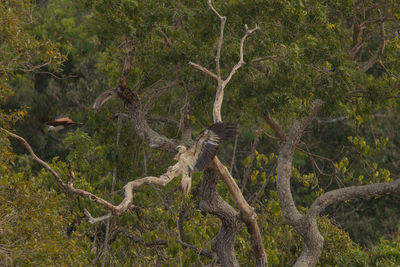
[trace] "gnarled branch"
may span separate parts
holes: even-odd
[[[163,174],[159,177],[150,176],[131,181],[124,186],[125,196],[119,205],[115,205],[92,193],[81,189],[74,188],[73,183],[64,183],[59,174],[47,163],[39,158],[25,139],[20,136],[10,132],[0,127],[0,129],[10,136],[19,140],[20,140],[36,162],[37,162],[52,174],[61,188],[67,192],[78,195],[86,198],[93,202],[97,203],[110,210],[113,215],[119,215],[125,212],[132,206],[133,198],[133,189],[145,185],[150,185],[165,186],[174,178],[181,174],[181,170],[180,164],[179,162],[174,165],[169,167],[166,173]],[[91,221],[96,222],[100,220],[92,217]],[[104,220],[110,217],[110,215],[105,215],[102,220]]]
[[[313,203],[305,215],[301,214],[296,207],[290,189],[290,181],[292,162],[296,148],[305,129],[316,116],[322,105],[322,101],[315,101],[313,113],[308,117],[294,123],[291,130],[286,136],[285,140],[282,144],[279,152],[278,161],[277,187],[280,204],[283,214],[287,222],[303,237],[304,243],[303,250],[296,262],[294,266],[315,266],[322,251],[324,239],[319,231],[317,223],[317,219],[320,213],[328,206],[336,202],[341,201],[358,198],[369,198],[380,195],[396,193],[400,193],[400,180],[388,183],[380,183],[369,185],[347,187],[330,191],[318,197]]]

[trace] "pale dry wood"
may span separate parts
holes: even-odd
[[[190,65],[199,70],[214,78],[218,80],[218,76],[206,68],[201,66],[201,65],[195,63],[190,61],[189,64]]]
[[[67,192],[79,195],[101,205],[111,211],[112,215],[119,215],[127,211],[132,206],[133,198],[133,189],[137,188],[144,185],[150,185],[165,186],[174,178],[181,174],[181,167],[179,162],[168,168],[167,172],[158,177],[149,176],[128,182],[124,187],[125,197],[119,205],[114,205],[108,201],[105,200],[90,192],[78,188],[74,188],[72,183],[64,183],[59,174],[47,163],[39,158],[25,139],[20,136],[10,132],[0,127],[0,129],[10,136],[21,141],[32,157],[37,162],[52,174],[61,188]],[[101,219],[88,216],[92,222],[96,222],[108,219],[111,215],[101,216]]]
[[[217,15],[221,22],[220,29],[220,34],[218,40],[216,58],[215,56],[216,68],[216,74],[203,67],[198,64],[191,62],[188,63],[197,69],[198,69],[217,80],[218,83],[213,108],[213,119],[214,123],[222,121],[221,114],[221,108],[223,101],[224,93],[224,89],[231,79],[234,74],[245,64],[244,57],[244,43],[248,36],[255,31],[259,29],[257,25],[254,29],[249,29],[247,25],[245,25],[245,34],[242,38],[240,44],[240,54],[238,63],[233,67],[226,79],[222,79],[221,75],[220,58],[223,40],[224,30],[226,19],[226,17],[219,14],[214,7],[211,0],[208,0],[208,4],[214,13]]]
[[[222,179],[226,185],[240,211],[240,217],[245,223],[250,236],[251,243],[255,256],[255,260],[256,266],[268,266],[268,263],[264,248],[260,231],[256,220],[257,216],[252,207],[248,204],[234,179],[226,167],[221,163],[216,156],[213,161],[213,169]],[[222,47],[223,35],[226,19],[226,17],[220,15],[213,6],[211,0],[208,0],[208,3],[213,12],[218,16],[221,22],[221,27],[218,41],[216,59],[215,57],[216,65],[216,76],[206,72],[204,67],[197,66],[198,69],[202,68],[203,72],[204,72],[212,77],[217,79],[218,83],[216,93],[216,95],[213,106],[213,119],[214,123],[222,121],[221,112],[221,108],[223,101],[224,93],[224,89],[238,69],[244,64],[244,43],[248,36],[258,29],[257,25],[254,29],[249,30],[247,25],[245,25],[245,34],[242,38],[240,44],[240,53],[239,62],[234,66],[225,80],[221,79],[220,60],[220,54]]]
[[[211,0],[208,0],[208,4],[209,6],[216,15],[217,15],[221,22],[220,30],[220,34],[218,40],[216,57],[215,59],[216,65],[217,77],[218,83],[221,83],[222,79],[221,79],[220,60],[221,51],[222,47],[224,32],[225,25],[226,21],[227,18],[225,16],[221,16],[214,7]]]

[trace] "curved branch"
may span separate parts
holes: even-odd
[[[312,204],[306,215],[309,219],[317,218],[320,213],[327,207],[332,204],[336,202],[348,200],[353,199],[366,199],[377,196],[383,195],[387,195],[400,192],[400,179],[391,182],[371,184],[370,185],[354,186],[347,187],[334,190],[325,193],[317,198]]]
[[[244,58],[243,60],[244,54],[243,50],[244,46],[244,43],[248,36],[254,32],[255,31],[259,29],[257,25],[254,29],[249,30],[246,24],[245,26],[246,32],[242,39],[241,38],[240,47],[240,58],[238,63],[233,67],[228,76],[225,80],[218,80],[218,85],[215,99],[213,109],[213,117],[214,123],[216,122],[220,122],[222,121],[221,112],[221,108],[223,100],[224,94],[224,89],[238,69],[242,67],[245,63]],[[217,71],[218,73],[218,68]]]
[[[290,132],[285,137],[285,141],[281,144],[277,164],[278,171],[277,176],[277,188],[280,205],[283,215],[287,222],[296,229],[297,232],[303,237],[304,241],[303,251],[294,266],[314,266],[317,262],[318,258],[322,251],[323,242],[323,238],[318,229],[316,220],[312,220],[308,221],[306,217],[299,212],[296,207],[290,189],[290,180],[292,169],[292,164],[295,150],[305,129],[315,117],[324,103],[320,100],[316,100],[313,104],[313,113],[308,117],[295,122]]]
[[[279,200],[283,215],[290,225],[296,228],[303,215],[297,210],[290,189],[290,180],[292,169],[292,164],[294,153],[299,142],[302,134],[305,129],[317,114],[321,108],[323,103],[321,100],[315,100],[312,114],[308,117],[294,123],[292,129],[285,137],[285,141],[283,142],[279,151],[277,166],[278,170],[277,175],[277,188]]]
[[[128,182],[124,187],[125,193],[125,197],[119,205],[115,205],[92,193],[81,189],[74,188],[72,183],[64,183],[59,174],[51,168],[49,164],[42,160],[35,154],[33,150],[29,144],[25,139],[20,136],[10,132],[0,127],[0,129],[10,136],[19,140],[20,140],[36,162],[37,162],[52,174],[55,178],[60,187],[65,191],[71,193],[84,197],[88,199],[93,202],[97,203],[110,210],[113,215],[119,215],[123,213],[129,209],[132,205],[133,199],[133,189],[141,186],[150,184],[160,186],[164,186],[168,184],[171,180],[181,174],[181,168],[179,162],[174,165],[169,167],[166,173],[162,174],[160,177],[156,177],[150,176]]]
[[[142,108],[142,104],[138,94],[127,87],[127,80],[131,69],[133,57],[133,41],[127,38],[125,39],[126,53],[124,67],[117,87],[103,92],[95,101],[93,108],[97,111],[110,99],[118,95],[124,102],[129,112],[129,116],[136,132],[142,140],[148,143],[149,147],[171,152],[175,152],[179,142],[173,139],[171,139],[154,131],[148,124],[146,118],[148,108],[151,107],[151,103]],[[159,89],[161,91],[176,85],[176,81],[168,84],[163,88]]]
[[[200,65],[190,61],[189,64],[190,65],[199,70],[205,73],[213,78],[218,80],[218,76],[206,68],[202,66],[200,66]]]

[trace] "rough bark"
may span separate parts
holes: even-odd
[[[261,267],[268,266],[268,263],[264,248],[260,231],[256,218],[258,218],[253,208],[247,203],[233,177],[224,165],[223,165],[216,156],[213,161],[213,168],[227,186],[240,212],[240,217],[245,224],[250,235],[250,240],[254,253],[256,265]],[[221,22],[220,29],[220,34],[218,40],[216,58],[215,56],[216,68],[216,74],[205,68],[195,63],[189,62],[192,66],[217,80],[216,96],[213,107],[213,119],[214,123],[222,121],[221,110],[224,94],[224,90],[234,74],[245,64],[244,59],[244,43],[248,36],[258,29],[257,26],[250,30],[246,24],[245,27],[246,33],[242,38],[240,44],[240,54],[238,63],[232,68],[228,76],[223,80],[221,76],[220,58],[226,17],[219,14],[212,4],[212,0],[208,0],[208,4],[212,11],[217,15]]]
[[[229,172],[225,166],[221,163],[216,156],[213,161],[214,167],[216,171],[219,175],[226,185],[234,200],[236,205],[240,211],[240,217],[245,224],[250,235],[250,240],[253,250],[255,258],[256,266],[268,266],[268,263],[264,248],[260,231],[257,221],[257,215],[255,212],[253,207],[251,207],[245,199],[240,189],[234,179]]]
[[[313,203],[305,215],[301,214],[296,207],[290,189],[290,181],[292,164],[295,150],[305,129],[315,117],[321,108],[323,103],[319,100],[314,102],[314,110],[310,116],[294,123],[289,133],[285,135],[285,139],[280,148],[278,159],[277,189],[281,208],[287,223],[295,228],[295,229],[303,238],[304,243],[302,252],[294,265],[297,267],[307,267],[316,265],[321,254],[324,240],[318,228],[317,220],[321,212],[328,206],[336,202],[357,198],[369,198],[380,195],[396,193],[400,192],[400,180],[388,183],[380,183],[362,186],[354,186],[330,191],[318,197]]]
[[[215,170],[208,168],[204,172],[200,195],[201,193],[200,210],[213,214],[220,218],[222,223],[220,230],[217,235],[213,238],[212,245],[212,250],[217,253],[218,259],[222,266],[240,266],[236,258],[234,248],[235,238],[240,225],[238,214],[233,207],[232,207],[220,197],[216,189],[217,183],[219,179],[219,176]]]

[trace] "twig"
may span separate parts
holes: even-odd
[[[84,211],[85,215],[88,217],[88,221],[92,224],[94,224],[108,219],[112,217],[112,213],[110,212],[106,215],[99,217],[96,218],[91,215],[89,211],[85,208]]]
[[[234,145],[232,157],[229,171],[232,175],[233,165],[234,167],[236,152],[237,146],[238,136],[240,135],[236,135]]]

